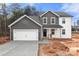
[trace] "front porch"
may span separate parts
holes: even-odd
[[[43,31],[42,35],[42,39],[53,39],[58,38],[62,38],[61,35],[61,28],[44,28]]]

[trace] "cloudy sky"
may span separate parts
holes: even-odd
[[[63,11],[68,13],[73,16],[72,20],[72,24],[78,20],[79,20],[79,3],[32,3],[28,4],[26,3],[22,3],[24,4],[20,4],[22,8],[23,7],[27,5],[35,6],[37,10],[48,11],[48,10],[55,11]]]
[[[39,10],[48,11],[46,10],[59,11],[63,11],[68,13],[73,16],[72,21],[72,25],[75,21],[76,23],[78,19],[79,21],[79,4],[77,3],[48,3],[46,4],[42,3],[40,4],[32,4],[30,5],[34,6]]]

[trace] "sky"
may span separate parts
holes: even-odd
[[[61,11],[62,13],[62,11],[66,12],[71,15],[73,16],[72,21],[72,25],[73,25],[75,21],[76,23],[78,19],[79,21],[79,3],[24,3],[20,4],[22,8],[23,7],[24,7],[28,5],[36,7],[36,9],[40,11],[40,10],[43,11],[49,11],[47,10],[56,11]],[[9,5],[9,4],[8,3],[8,5]]]

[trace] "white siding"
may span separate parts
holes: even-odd
[[[56,29],[55,30],[55,38],[60,38],[60,29],[58,28]]]
[[[62,23],[62,19],[63,17],[61,17],[59,19],[59,24],[64,27],[61,29],[61,38],[71,38],[71,17],[65,17],[64,16],[65,20],[65,24]],[[65,29],[65,35],[62,34],[62,29]]]

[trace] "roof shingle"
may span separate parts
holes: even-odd
[[[43,25],[44,28],[62,28],[62,26],[60,25]]]

